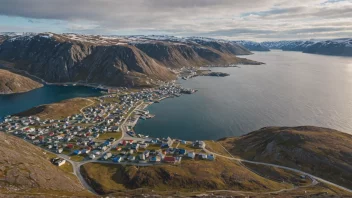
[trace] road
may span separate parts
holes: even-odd
[[[208,150],[204,147],[203,149],[205,152],[213,154],[217,156],[240,162],[244,162],[252,164],[268,166],[272,167],[279,168],[291,171],[298,173],[302,175],[305,175],[309,177],[313,180],[313,184],[314,183],[317,181],[325,183],[341,189],[346,191],[352,193],[352,190],[339,185],[328,181],[319,177],[315,176],[297,169],[292,168],[279,165],[261,162],[246,160],[234,157],[233,157],[230,153],[231,157],[227,156],[212,152]],[[226,148],[225,148],[219,143],[225,150],[229,153]]]
[[[98,195],[94,190],[86,181],[83,177],[80,171],[80,167],[85,164],[90,163],[94,163],[92,162],[111,164],[116,164],[116,163],[108,161],[100,161],[96,159],[83,161],[81,162],[76,162],[70,159],[70,157],[66,155],[62,154],[52,153],[64,159],[68,162],[71,163],[73,169],[73,173],[79,180],[82,185],[83,186],[92,193],[96,195]],[[125,135],[126,135],[127,129],[125,125],[126,122],[135,110],[140,107],[143,103],[138,105],[127,115],[125,119],[120,125],[122,135],[121,136],[118,140],[114,141],[112,145],[105,151],[101,154],[101,156],[105,155],[107,153],[113,148],[115,148],[122,139],[124,139]],[[149,163],[143,164],[139,164],[135,163],[135,165],[142,166],[147,166],[156,165],[154,164]],[[84,108],[85,108],[91,105],[91,104],[81,109],[81,113]],[[141,139],[139,138],[132,138],[131,136],[131,139]],[[129,164],[134,165],[131,163],[126,163],[124,164]],[[95,103],[92,101],[91,101],[91,102]],[[84,112],[83,115],[85,115]]]
[[[79,99],[84,99],[89,101],[92,103],[90,104],[89,104],[81,108],[80,111],[83,115],[85,119],[86,118],[87,120],[87,117],[83,111],[84,109],[94,104],[95,102],[90,99],[85,98],[81,98]]]
[[[346,191],[352,193],[352,190],[339,185],[328,181],[321,178],[302,171],[297,169],[269,163],[259,162],[242,159],[232,156],[230,152],[219,143],[223,148],[231,157],[227,156],[209,151],[204,146],[203,149],[205,152],[221,157],[236,161],[259,165],[267,166],[284,169],[298,173],[302,175],[306,175],[312,179],[312,184],[309,185],[315,185],[319,182],[325,183],[341,189]],[[112,164],[117,164],[109,161],[98,161],[97,159],[78,162],[72,161],[69,156],[63,154],[59,154],[48,151],[64,159],[72,165],[73,169],[73,173],[79,180],[82,185],[93,194],[98,195],[90,185],[86,181],[81,174],[80,167],[85,164],[95,162],[99,163]],[[101,157],[102,156],[118,145],[119,142],[125,138],[125,136],[129,136],[128,139],[139,141],[140,140],[146,140],[142,138],[130,137],[127,133],[126,135],[127,129],[125,125],[127,121],[134,111],[140,107],[144,103],[141,103],[134,108],[126,117],[124,121],[120,124],[121,132],[122,133],[121,137],[112,144],[106,151],[102,153]],[[159,164],[147,163],[143,164],[143,163],[125,163],[120,164],[144,166],[160,165]],[[295,187],[291,189],[284,189],[277,191],[275,191],[276,193],[295,189],[298,187]],[[245,193],[242,191],[221,190],[224,191],[241,193]],[[268,193],[274,193],[273,191]],[[215,192],[214,190],[210,192]]]

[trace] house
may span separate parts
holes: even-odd
[[[135,149],[134,150],[138,151],[139,147],[139,144],[137,143],[133,143],[131,147],[131,149]]]
[[[58,148],[56,152],[60,154],[61,153],[63,152],[63,148]]]
[[[139,159],[143,161],[147,159],[146,158],[144,154],[140,154],[139,157]]]
[[[104,160],[107,160],[112,157],[112,154],[110,153],[106,153],[103,157]]]
[[[66,162],[66,160],[64,159],[59,158],[55,158],[50,161],[55,165],[60,166],[61,166],[65,164]]]
[[[164,156],[164,160],[163,158],[164,162],[169,163],[175,163],[176,162],[176,158],[172,156],[166,156],[165,158]]]
[[[200,158],[203,159],[207,159],[208,155],[207,157],[207,154],[199,154]]]
[[[143,143],[139,145],[140,148],[145,149],[149,146],[147,143]]]
[[[76,155],[77,155],[81,154],[81,150],[74,150],[73,154]]]
[[[195,152],[189,152],[187,155],[188,157],[194,159],[195,157]]]
[[[205,145],[204,141],[197,141],[193,142],[192,146],[196,148],[204,148],[205,146]]]
[[[178,151],[179,155],[184,155],[188,152],[184,149],[179,149]]]
[[[165,139],[162,141],[161,147],[163,148],[167,148],[171,147],[173,142],[171,138],[169,137]]]
[[[211,154],[208,154],[207,157],[208,160],[214,161],[215,159],[215,155]]]
[[[98,150],[94,150],[91,152],[95,155],[100,155],[102,153]]]
[[[93,153],[89,155],[90,160],[91,159],[95,159],[96,157]]]
[[[70,149],[72,149],[74,147],[73,144],[68,144],[66,147]]]
[[[128,160],[131,161],[135,161],[135,156],[132,156],[132,155],[128,157]]]
[[[116,151],[121,151],[123,149],[120,147],[116,147]]]
[[[161,160],[160,156],[154,156],[150,158],[149,161],[152,162],[160,162]]]
[[[147,159],[149,157],[150,151],[148,150],[144,151],[143,153]]]
[[[120,157],[116,157],[112,159],[113,162],[118,163],[122,161],[122,158]]]
[[[90,149],[83,149],[82,152],[83,154],[87,154],[90,153]]]

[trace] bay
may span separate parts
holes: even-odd
[[[210,139],[214,140],[229,136],[239,136],[266,126],[288,126],[311,125],[336,129],[352,134],[352,58],[309,54],[298,52],[276,51],[260,52],[245,57],[253,60],[260,61],[267,64],[256,66],[244,65],[239,68],[212,68],[213,71],[219,71],[229,73],[230,77],[197,77],[186,81],[179,80],[183,87],[199,89],[198,93],[164,100],[160,103],[147,107],[151,113],[157,115],[151,120],[140,120],[135,127],[137,133],[147,134],[153,137],[172,137],[191,140],[204,139]]]
[[[44,87],[27,92],[23,93],[4,95],[0,95],[0,119],[5,116],[10,115],[24,111],[36,106],[57,102],[62,100],[69,99],[77,97],[84,97],[101,96],[101,90],[83,86],[63,86],[49,85]]]

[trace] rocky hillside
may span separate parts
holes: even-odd
[[[226,138],[219,141],[233,154],[246,159],[284,165],[289,167],[296,168],[352,189],[352,135],[330,129],[307,126],[302,127],[267,127],[237,138]]]
[[[237,41],[234,41],[234,42],[243,46],[247,49],[251,51],[270,51],[270,49],[262,44],[257,42],[241,40]]]
[[[50,197],[59,195],[60,196],[86,196],[90,195],[81,185],[77,179],[72,175],[51,164],[49,160],[49,156],[43,153],[43,150],[20,139],[7,135],[2,132],[0,132],[0,180],[0,197],[17,196],[37,196]]]
[[[0,94],[8,94],[25,92],[38,88],[42,87],[42,84],[41,84],[26,77],[10,72],[9,71],[0,69]]]
[[[196,38],[179,39],[175,37],[139,36],[132,36],[126,37],[112,36],[108,37],[100,36],[68,34],[58,34],[45,33],[41,34],[31,34],[10,36],[0,44],[0,60],[12,62],[15,68],[23,70],[48,82],[54,83],[77,82],[95,84],[101,84],[111,86],[151,86],[161,81],[167,81],[175,79],[176,75],[170,69],[193,66],[212,65],[245,64],[260,64],[257,62],[235,57],[238,54],[251,54],[248,50],[241,46],[229,42]]]
[[[279,49],[287,51],[301,51],[305,53],[309,53],[326,55],[347,56],[352,56],[352,39],[348,38],[344,39],[321,40],[298,41],[286,41],[268,42],[264,42],[261,44],[268,48],[273,49]]]

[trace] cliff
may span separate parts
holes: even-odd
[[[25,92],[30,91],[34,89],[42,87],[42,84],[41,84],[26,77],[10,72],[9,71],[0,69],[0,94],[8,94]]]

